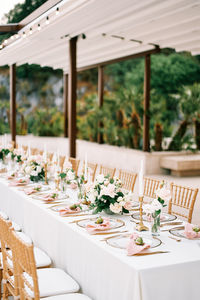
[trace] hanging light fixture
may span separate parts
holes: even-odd
[[[57,7],[56,10],[56,15],[59,15],[59,7]]]
[[[22,37],[25,38],[26,37],[26,33],[24,31]]]
[[[32,28],[30,28],[29,34],[31,35],[33,32]]]
[[[49,18],[47,15],[46,20],[46,24],[48,25],[50,23]]]
[[[7,38],[5,41],[4,39],[4,43],[7,44],[8,42]]]
[[[40,32],[41,28],[40,24],[38,24],[38,25],[38,29]]]

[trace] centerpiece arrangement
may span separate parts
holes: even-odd
[[[45,163],[42,156],[38,155],[36,156],[32,156],[28,157],[24,164],[23,168],[25,175],[27,175],[31,181],[33,181],[37,182],[43,180],[44,180],[45,176],[45,172],[44,167],[45,169]]]
[[[120,180],[116,178],[111,178],[109,175],[105,176],[103,174],[99,174],[101,175],[98,175],[93,185],[87,193],[86,196],[88,201],[91,202],[90,207],[90,208],[94,210],[94,213],[98,213],[102,211],[103,211],[108,214],[118,214],[129,213],[129,211],[131,203],[131,194],[124,194],[122,191],[122,184]]]
[[[162,182],[159,189],[156,190],[155,195],[156,196],[155,199],[153,199],[151,203],[143,205],[143,210],[152,222],[152,228],[151,226],[152,235],[159,235],[160,229],[160,223],[161,213],[163,209],[163,208],[167,206],[166,203],[167,202],[171,199],[171,193],[169,189],[167,189],[164,183],[165,182]]]
[[[61,188],[64,192],[65,188],[65,185],[69,185],[70,188],[75,189],[76,189],[78,185],[77,182],[77,177],[75,172],[72,167],[72,165],[68,160],[64,162],[63,169],[61,173],[59,175],[61,179],[61,184],[62,184]]]

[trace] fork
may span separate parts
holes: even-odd
[[[170,238],[178,242],[181,242],[182,240],[183,239],[178,239],[174,237],[170,236],[167,236]]]

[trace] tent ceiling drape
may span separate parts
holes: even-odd
[[[102,63],[111,59],[118,58],[154,49],[157,44],[160,48],[170,47],[174,48],[178,51],[191,51],[192,55],[200,54],[200,0],[114,0],[63,0],[53,7],[49,9],[40,16],[24,27],[19,32],[19,38],[15,35],[13,39],[9,38],[6,45],[0,52],[0,65],[17,63],[19,65],[26,63],[34,63],[55,68],[62,68],[66,74],[69,69],[68,60],[68,42],[70,38],[80,35],[77,45],[77,68],[83,68],[92,65]],[[46,19],[48,15],[49,24],[46,24]],[[81,38],[81,34],[85,34],[86,38]],[[58,15],[57,7],[60,10]]]

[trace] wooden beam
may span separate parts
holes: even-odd
[[[64,137],[68,137],[68,74],[64,74],[63,77],[63,95],[64,111]]]
[[[105,66],[111,64],[117,63],[123,61],[135,58],[141,57],[152,54],[160,53],[160,49],[159,47],[155,47],[154,49],[137,53],[130,55],[114,59],[108,60],[109,61],[100,62],[96,64],[90,65],[83,67],[77,69],[78,73],[79,72],[94,68],[98,68],[100,66],[98,65]]]
[[[17,24],[13,24],[15,23],[11,24],[0,25],[0,34],[3,33],[14,33],[19,31],[22,27],[21,25]]]
[[[101,108],[103,106],[104,98],[104,68],[103,66],[99,66],[98,69],[98,95],[99,107]],[[98,143],[102,144],[103,142],[103,135],[100,131],[97,138],[98,142]],[[102,119],[98,124],[98,128],[101,129],[103,128],[103,124]]]
[[[144,105],[143,124],[143,151],[145,151],[149,152],[150,150],[150,136],[149,132],[150,128],[150,85],[151,67],[151,61],[150,56],[149,54],[145,56],[145,62],[144,81]]]
[[[76,96],[77,82],[76,59],[76,55],[77,37],[75,37],[69,40],[69,67],[68,88],[68,125],[69,145],[69,156],[75,158],[76,156],[76,100],[77,94]]]
[[[14,64],[10,66],[10,122],[11,138],[14,148],[16,144],[16,64]]]

